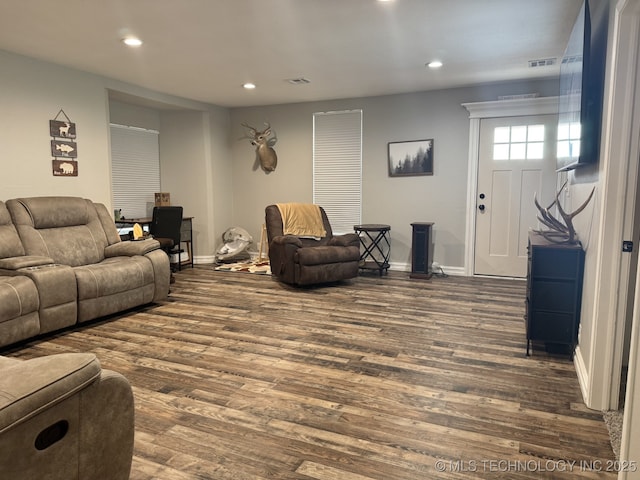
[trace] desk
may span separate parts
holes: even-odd
[[[192,221],[193,217],[183,217],[181,228],[181,244],[184,243],[188,254],[188,260],[181,261],[181,252],[183,248],[179,249],[178,258],[178,268],[188,265],[193,268],[193,244]],[[141,217],[143,218],[120,219],[115,222],[117,228],[130,227],[137,223],[140,224],[147,232],[149,226],[152,222],[152,217]],[[129,235],[121,235],[121,239],[128,239]]]
[[[378,270],[380,275],[384,272],[388,273],[390,252],[390,240],[389,236],[390,226],[379,224],[363,224],[354,226],[354,231],[359,236],[361,244],[364,250],[361,254],[360,259],[359,268],[366,269]]]

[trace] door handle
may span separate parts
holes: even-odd
[[[480,211],[484,211],[485,210],[485,206],[484,204],[480,204],[478,207]]]

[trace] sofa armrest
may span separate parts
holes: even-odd
[[[86,353],[68,353],[52,355],[23,361],[4,363],[0,369],[0,434],[16,425],[24,422],[45,410],[82,390],[99,378],[101,371],[101,366],[94,354]]]
[[[291,235],[283,235],[281,236],[277,236],[273,238],[272,242],[277,245],[285,245],[290,244],[295,246],[301,248],[303,245],[301,241],[297,236]]]
[[[144,255],[152,251],[160,248],[160,245],[158,241],[153,239],[143,239],[145,240],[133,241],[132,240],[115,243],[106,247],[104,252],[106,258],[120,256],[127,256]]]
[[[329,240],[328,245],[335,246],[345,246],[343,247],[351,246],[355,246],[360,247],[360,241],[358,235],[354,233],[346,233],[348,234],[338,235],[334,236]]]
[[[23,268],[54,264],[54,259],[44,256],[27,255],[29,256],[21,256],[4,258],[0,258],[0,269],[14,271]]]

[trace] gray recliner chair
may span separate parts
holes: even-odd
[[[129,479],[132,461],[134,432],[134,408],[132,390],[127,380],[120,374],[102,369],[95,355],[87,353],[65,353],[27,360],[0,357],[0,478],[15,480],[95,480],[99,479],[124,480]]]

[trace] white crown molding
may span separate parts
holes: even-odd
[[[558,113],[558,103],[559,99],[556,95],[552,97],[544,97],[517,99],[500,100],[495,101],[464,103],[462,105],[470,113],[469,118],[485,118],[502,117]]]

